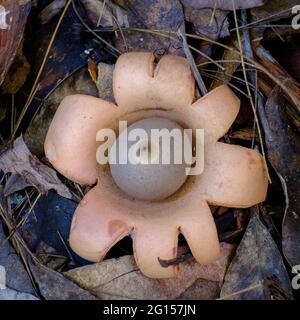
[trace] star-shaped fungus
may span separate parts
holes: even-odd
[[[176,258],[179,233],[183,234],[195,259],[201,264],[213,263],[219,257],[219,242],[214,221],[209,205],[243,208],[262,202],[265,198],[268,184],[261,155],[256,151],[239,146],[217,142],[227,132],[237,115],[240,103],[234,93],[225,85],[216,88],[198,100],[194,102],[194,79],[187,60],[179,56],[164,55],[157,64],[152,53],[131,52],[121,55],[117,61],[113,77],[113,87],[116,104],[86,95],[75,95],[66,97],[61,103],[49,128],[45,143],[45,154],[54,167],[64,176],[80,184],[96,184],[84,197],[75,211],[71,228],[69,241],[72,249],[83,258],[92,261],[101,261],[111,247],[128,234],[132,236],[136,263],[146,276],[154,278],[166,278],[175,276],[181,267],[173,265],[166,267],[159,260],[168,260]],[[107,163],[100,164],[96,157],[99,147],[108,142],[98,137],[99,130],[104,128],[113,130],[118,137],[114,144],[121,139],[122,132],[118,130],[120,121],[128,121],[128,131],[137,128],[146,130],[163,128],[176,129],[182,132],[186,129],[202,129],[204,133],[202,149],[203,169],[200,174],[186,175],[186,164],[145,164],[139,160],[136,165],[110,163],[110,150]],[[158,156],[161,152],[159,145],[153,148]],[[194,151],[195,146],[193,141],[189,140]],[[140,159],[138,152],[134,157]],[[173,152],[175,147],[171,145]]]

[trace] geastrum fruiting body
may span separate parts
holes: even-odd
[[[267,180],[261,155],[256,151],[239,146],[217,142],[228,130],[238,114],[240,102],[233,92],[225,85],[216,88],[203,97],[194,102],[194,79],[187,60],[181,57],[166,55],[156,64],[152,53],[124,53],[118,59],[114,70],[113,87],[116,104],[111,103],[91,96],[79,95],[68,96],[62,101],[51,123],[45,142],[45,153],[52,165],[63,175],[80,184],[97,184],[84,197],[75,212],[71,228],[69,242],[73,250],[82,257],[91,261],[101,261],[111,247],[128,234],[132,235],[136,263],[145,275],[154,278],[165,278],[175,276],[179,269],[179,265],[162,266],[160,260],[168,260],[176,258],[179,233],[183,234],[196,260],[201,264],[208,264],[215,261],[219,255],[219,243],[215,224],[208,205],[245,208],[265,200],[267,189]],[[180,129],[204,129],[204,171],[199,175],[182,176],[183,168],[179,165],[172,165],[166,171],[158,163],[157,172],[152,164],[148,172],[139,166],[135,168],[125,165],[123,171],[121,165],[99,164],[96,159],[96,153],[101,142],[96,141],[96,134],[102,128],[110,128],[116,131],[120,120],[128,122],[129,126],[138,126],[145,128],[167,126]]]

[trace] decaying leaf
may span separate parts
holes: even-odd
[[[294,109],[300,114],[300,84],[291,77],[266,49],[262,46],[258,46],[255,50],[256,54],[259,58],[260,63],[268,70],[272,70],[272,73],[277,80],[276,84],[280,86],[287,99],[292,103]]]
[[[9,290],[13,290],[5,293],[2,292],[1,287],[1,275],[0,278],[0,301],[2,297],[15,295],[15,290],[20,293],[27,294],[30,296],[35,294],[35,291],[33,287],[29,276],[21,260],[13,248],[10,244],[3,230],[1,220],[0,223],[0,266],[5,269],[5,287]],[[1,296],[2,293],[5,296]]]
[[[246,140],[250,141],[256,138],[258,138],[258,136],[256,132],[253,128],[244,128],[239,130],[238,130],[231,133],[229,135],[230,138],[237,139]]]
[[[33,155],[30,152],[23,140],[22,135],[14,141],[13,148],[3,151],[0,155],[0,169],[7,173],[18,174],[25,182],[27,186],[34,186],[40,193],[45,194],[48,190],[53,189],[57,191],[61,195],[67,198],[72,198],[71,194],[67,187],[59,180],[55,171],[42,163]]]
[[[42,24],[46,24],[47,23],[63,9],[66,3],[66,0],[54,0],[42,10],[39,15],[39,18]]]
[[[217,39],[229,36],[229,32],[228,28],[229,24],[227,19],[228,11],[214,10],[209,8],[201,9],[197,9],[186,7],[184,11],[185,19],[189,22],[193,24],[193,30],[195,34],[202,35],[206,36],[212,39]]]
[[[112,65],[104,63],[99,63],[97,69],[98,69],[97,76],[96,84],[98,91],[98,96],[104,100],[113,101],[114,97],[113,96],[113,75],[114,65]]]
[[[224,70],[219,73],[218,74],[218,79],[213,81],[210,87],[210,91],[217,87],[225,83],[227,83],[231,80],[232,76],[237,69],[240,64],[240,57],[238,53],[232,50],[229,50],[225,49],[223,55],[222,60],[224,61],[222,64],[224,68]]]
[[[292,15],[292,7],[299,5],[299,1],[297,0],[273,0],[271,1],[265,1],[265,5],[257,8],[251,9],[251,13],[253,16],[255,21],[256,20],[267,19],[267,21],[272,21],[277,20],[288,17]],[[265,20],[263,23],[265,24]]]
[[[93,0],[81,0],[82,3],[86,10],[87,14],[89,18],[92,22],[94,26],[99,27],[99,26],[106,27],[111,27],[115,29],[122,27],[129,27],[126,11],[120,7],[116,5],[111,1]]]
[[[266,300],[288,300],[289,297],[288,296],[284,289],[282,288],[282,284],[278,278],[274,275],[273,276],[265,278],[264,281],[263,285],[264,287],[264,293]]]
[[[70,230],[72,218],[77,205],[75,201],[59,196],[55,191],[49,191],[48,194],[39,198],[35,205],[32,213],[28,217],[25,224],[20,229],[20,233],[30,250],[35,253],[43,248],[45,243],[49,246],[55,249],[57,254],[70,258],[66,246]]]
[[[47,300],[97,300],[94,296],[87,291],[77,286],[76,284],[69,280],[61,274],[44,266],[35,264],[31,262],[30,267],[35,280],[37,282],[41,295]]]
[[[288,298],[293,298],[292,294],[289,277],[285,268],[279,251],[271,236],[260,220],[258,216],[254,215],[250,221],[241,243],[238,248],[236,254],[231,263],[226,274],[224,283],[221,292],[221,299],[240,300],[246,299],[249,300],[261,300],[265,299],[264,282],[267,277],[271,277],[275,275],[280,282],[282,287]]]
[[[31,8],[31,0],[17,0],[13,1],[9,0],[0,0],[0,48],[1,46],[0,55],[0,85],[1,85],[10,66],[13,61],[18,47],[21,41],[29,12]]]
[[[264,129],[266,133],[266,142],[268,159],[278,174],[283,185],[286,199],[286,212],[283,220],[282,233],[283,238],[282,242],[283,252],[288,261],[292,266],[300,264],[300,208],[299,204],[300,194],[300,171],[299,167],[300,159],[300,140],[299,136],[289,124],[287,117],[284,111],[285,107],[285,102],[280,91],[277,87],[273,91],[266,104],[265,111],[267,122]]]
[[[77,70],[86,65],[87,53],[86,49],[92,50],[94,46],[100,49],[101,45],[83,41],[81,41],[79,34],[78,21],[74,16],[74,11],[70,5],[59,27],[56,35],[54,39],[44,66],[40,75],[37,87],[33,98],[28,106],[26,114],[24,114],[21,127],[22,132],[24,132],[49,95],[66,79],[76,72]],[[24,85],[22,89],[24,93],[29,95],[32,89],[33,84],[40,71],[47,50],[57,23],[56,19],[52,19],[49,24],[39,25],[31,31],[31,37],[35,39],[26,50],[27,58],[31,66],[31,71],[30,76]],[[46,129],[39,124],[33,128],[38,134],[40,130]],[[44,143],[41,138],[33,134],[33,138],[40,143]],[[41,156],[37,152],[36,156]]]
[[[31,123],[25,133],[24,138],[26,143],[32,152],[38,156],[42,155],[44,151],[44,143],[49,126],[56,111],[60,103],[66,95],[79,94],[84,94],[88,95],[97,96],[97,90],[95,85],[94,85],[87,72],[86,69],[80,69],[73,74],[59,85],[49,96],[45,101],[40,111],[33,119]]]
[[[219,297],[220,287],[220,282],[216,281],[212,281],[203,279],[198,279],[185,291],[176,299],[185,300],[214,300],[218,298]]]
[[[196,0],[181,0],[182,4],[187,7],[196,8],[194,9],[212,8],[216,7],[216,8],[224,10],[233,10],[233,2],[230,0],[200,0],[202,1]],[[265,0],[235,0],[234,2],[236,10],[241,9],[245,9],[262,6],[267,1]]]
[[[144,276],[139,270],[135,263],[133,256],[124,256],[118,259],[111,259],[91,265],[71,270],[65,273],[66,276],[101,299],[174,299],[180,296],[199,279],[203,279],[220,283],[222,282],[227,264],[233,250],[233,246],[222,243],[221,258],[216,262],[208,266],[201,266],[192,259],[186,261],[181,264],[181,270],[178,277],[169,279],[152,279]]]
[[[176,32],[181,26],[183,32],[184,26],[184,18],[182,4],[177,0],[170,1],[168,0],[151,0],[146,2],[137,0],[117,0],[115,2],[125,9],[128,17],[129,27],[150,30],[160,30]],[[176,40],[145,32],[131,31],[125,31],[123,32],[125,39],[119,34],[118,38],[115,41],[116,46],[121,52],[132,51],[164,51],[175,54],[183,55],[180,45]],[[172,35],[177,39],[176,35]]]
[[[15,58],[6,76],[1,89],[3,93],[16,94],[25,82],[26,78],[30,71],[30,65],[27,60],[23,53],[23,42],[21,42],[16,54]]]
[[[1,290],[1,287],[0,290],[0,300],[39,300],[38,298],[30,294],[21,292],[7,288]]]

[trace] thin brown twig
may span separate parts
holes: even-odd
[[[269,182],[271,183],[271,179],[269,173],[264,146],[261,129],[254,103],[252,97],[247,76],[247,73],[245,69],[245,63],[244,59],[243,48],[240,35],[237,17],[235,4],[235,0],[232,0],[234,19],[236,25],[236,29],[237,37],[239,48],[241,55],[241,62],[243,69],[243,73],[246,85],[247,91],[248,94],[250,98],[250,102],[254,116],[255,120],[261,147],[262,154],[265,168]]]
[[[185,35],[183,35],[183,34],[180,28],[179,28],[177,32],[177,34],[180,40],[183,47],[183,49],[189,63],[199,89],[203,97],[208,92],[204,82],[197,66],[189,48]]]
[[[99,27],[101,20],[103,16],[104,11],[106,4],[106,0],[104,0],[102,6],[101,12],[98,19],[96,26]]]
[[[226,300],[240,294],[254,290],[258,288],[262,287],[262,283],[259,281],[258,283],[241,290],[235,292],[227,295],[225,295],[222,297],[215,300]]]
[[[73,0],[70,0],[72,4],[73,9],[77,17],[80,21],[83,26],[99,40],[114,51],[118,53],[119,54],[123,54],[119,50],[108,42],[103,38],[96,33],[93,29],[88,26],[88,25],[83,19],[80,15],[77,9]]]
[[[241,29],[247,28],[261,22],[266,21],[275,17],[282,15],[282,14],[287,12],[291,12],[292,8],[292,7],[285,9],[281,11],[275,13],[268,16],[251,22],[243,26],[239,26],[238,28]],[[236,27],[229,30],[231,33],[231,31],[235,31],[237,30],[237,27]]]

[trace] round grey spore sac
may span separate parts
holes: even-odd
[[[127,128],[127,132],[123,131],[116,140],[109,153],[109,163],[112,176],[116,184],[128,195],[140,200],[155,201],[164,199],[176,192],[184,183],[187,180],[186,169],[190,166],[186,163],[191,163],[189,158],[183,154],[184,150],[184,143],[188,143],[191,149],[191,142],[189,138],[184,139],[184,132],[182,127],[175,122],[164,118],[154,117],[137,121]],[[127,140],[127,149],[124,141]]]

